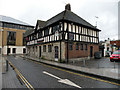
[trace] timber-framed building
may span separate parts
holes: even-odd
[[[102,31],[98,29],[97,28],[86,21],[71,11],[71,7],[70,4],[67,4],[64,11],[58,14],[50,19],[46,21],[37,20],[37,22],[36,26],[34,30],[29,30],[26,32],[27,50],[27,54],[34,57],[42,58],[52,60],[60,61],[64,61],[64,60],[68,62],[68,59],[74,58],[89,57],[87,56],[93,57],[95,52],[99,51],[99,45],[98,47],[99,41],[99,31]]]

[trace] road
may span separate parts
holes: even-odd
[[[19,56],[13,57],[15,56],[9,56],[7,57],[8,59],[20,72],[30,84],[34,88],[118,88],[119,86],[114,84],[111,82],[107,82],[104,80],[100,80],[96,78],[80,74],[72,72],[65,70],[50,66],[33,61],[29,60],[30,59],[25,59]]]

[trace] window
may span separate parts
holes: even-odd
[[[43,52],[46,52],[46,45],[43,45]]]
[[[83,50],[83,44],[81,44],[81,50]]]
[[[87,44],[85,44],[85,50],[87,50]]]
[[[38,38],[41,38],[42,36],[42,32],[41,30],[38,34]]]
[[[57,31],[59,31],[60,27],[59,29],[59,25],[55,25],[57,26],[53,26],[52,29],[52,34],[53,34]]]
[[[16,47],[15,49],[14,47],[12,52],[15,53],[16,53]]]
[[[49,29],[46,29],[44,32],[45,37],[47,35],[49,35]]]
[[[23,49],[23,53],[26,53],[26,49],[24,47]]]
[[[79,50],[79,43],[76,43],[76,50]]]
[[[48,45],[48,52],[52,52],[52,45]]]
[[[8,30],[7,35],[7,44],[10,45],[15,45],[16,43],[16,32],[9,32]]]
[[[73,43],[69,43],[69,50],[73,50]]]

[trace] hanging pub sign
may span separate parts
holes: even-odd
[[[55,34],[55,38],[57,36],[58,38],[59,34],[59,31],[56,31]]]

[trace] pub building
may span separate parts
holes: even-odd
[[[99,51],[99,31],[102,31],[98,29],[97,28],[86,21],[71,11],[71,7],[69,3],[65,6],[65,10],[53,17],[46,21],[37,20],[37,22],[36,26],[34,30],[28,30],[25,34],[27,46],[27,54],[32,57],[35,57],[49,60],[53,60],[61,62],[66,61],[64,62],[68,62],[70,60],[68,59],[77,58],[84,58],[89,56],[90,57],[94,57],[94,53],[98,51]]]

